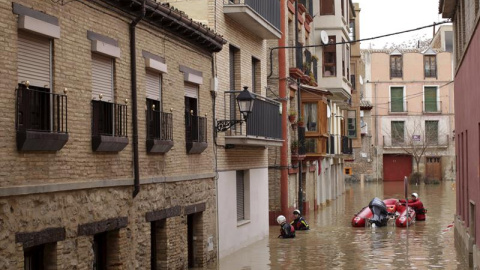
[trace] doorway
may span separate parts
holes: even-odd
[[[425,176],[427,180],[436,180],[441,181],[442,179],[441,159],[440,157],[426,157],[426,161]]]

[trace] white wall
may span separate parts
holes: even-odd
[[[269,232],[268,215],[268,168],[262,169],[253,169],[249,170],[245,174],[245,181],[249,181],[249,196],[245,193],[245,198],[249,197],[250,212],[248,221],[241,224],[237,222],[236,199],[236,171],[219,172],[218,187],[218,208],[219,246],[219,257],[221,258],[241,248],[251,244],[267,236]]]

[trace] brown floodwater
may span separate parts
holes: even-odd
[[[417,192],[428,211],[426,221],[419,221],[407,229],[391,225],[379,228],[353,228],[350,223],[353,215],[366,206],[373,197],[386,198],[400,198],[404,197],[403,183],[385,183],[346,184],[346,192],[328,205],[316,211],[312,211],[305,216],[311,227],[311,231],[298,231],[294,239],[278,239],[279,226],[270,226],[270,236],[221,259],[218,265],[210,267],[214,269],[468,269],[468,262],[465,255],[456,247],[454,239],[454,228],[448,228],[453,222],[455,210],[455,192],[453,182],[447,182],[437,185],[409,185],[409,193]]]

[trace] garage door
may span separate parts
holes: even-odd
[[[412,172],[412,156],[406,155],[383,155],[383,169],[384,181],[403,181],[405,176],[409,177]]]

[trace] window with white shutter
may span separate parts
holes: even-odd
[[[113,77],[114,59],[110,57],[105,56],[98,54],[92,54],[92,98],[98,100],[100,99],[99,96],[102,95],[101,101],[114,102],[113,95],[113,87],[114,89]]]
[[[18,82],[28,81],[30,85],[43,88],[51,88],[52,67],[51,54],[51,39],[27,32],[19,31],[18,36]]]
[[[185,83],[185,95],[186,97],[198,99],[198,85],[190,83]]]
[[[161,74],[146,70],[146,95],[148,99],[156,100],[157,101],[161,101]]]

